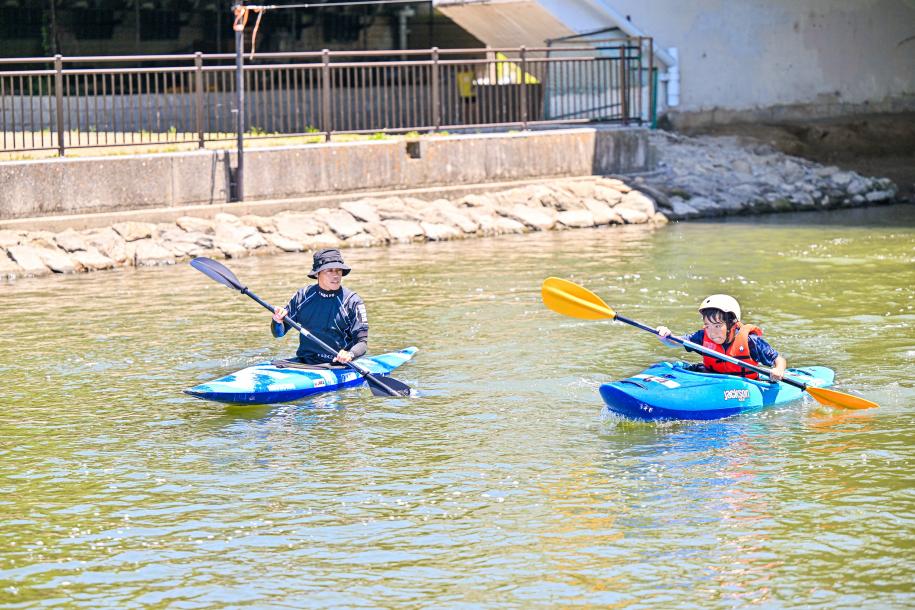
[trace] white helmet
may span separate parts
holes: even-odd
[[[729,295],[721,294],[716,294],[708,297],[702,302],[699,308],[700,314],[703,310],[713,308],[726,312],[730,312],[734,314],[738,322],[741,318],[741,311],[740,306],[737,300]]]

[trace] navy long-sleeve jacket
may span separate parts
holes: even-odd
[[[286,306],[289,317],[336,350],[334,353],[328,353],[311,340],[301,335],[298,349],[296,355],[303,363],[316,364],[331,362],[339,350],[344,349],[353,353],[355,359],[366,353],[368,336],[368,321],[364,302],[358,294],[344,287],[335,291],[325,292],[316,284],[298,290]],[[285,323],[271,322],[271,331],[274,337],[282,337],[292,327]]]

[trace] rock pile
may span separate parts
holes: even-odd
[[[894,202],[897,190],[892,181],[886,178],[870,178],[781,153],[768,145],[760,143],[747,143],[734,136],[718,136],[690,137],[659,131],[651,133],[652,143],[659,156],[658,170],[644,179],[658,203],[660,212],[675,220],[699,217],[852,207]]]
[[[484,194],[472,194],[453,201],[442,199],[429,201],[408,197],[366,198],[342,202],[338,208],[322,208],[311,211],[287,211],[271,216],[217,214],[213,219],[185,216],[172,223],[121,222],[108,227],[82,231],[68,230],[61,232],[0,230],[0,278],[94,271],[119,267],[167,265],[198,256],[232,258],[261,253],[308,251],[324,247],[365,247],[397,243],[459,239],[482,236],[622,224],[664,223],[668,220],[657,211],[654,200],[617,179],[597,178],[569,179]]]

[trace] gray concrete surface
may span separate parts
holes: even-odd
[[[348,143],[331,143],[279,148],[253,148],[245,151],[245,201],[250,202],[363,192],[491,183],[549,178],[640,172],[650,170],[654,160],[645,129],[576,128],[510,133],[423,137],[408,149],[408,142],[402,139]],[[235,154],[209,150],[186,153],[24,161],[0,163],[0,221],[80,214],[105,214],[195,206],[223,206],[227,203],[225,157],[234,166]]]

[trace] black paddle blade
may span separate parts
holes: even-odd
[[[409,397],[412,393],[411,387],[396,379],[389,377],[383,377],[367,374],[364,377],[372,392],[376,396],[394,397],[401,396]]]
[[[233,273],[226,267],[218,262],[206,257],[198,257],[190,260],[190,265],[215,281],[234,289],[240,291],[245,288]]]

